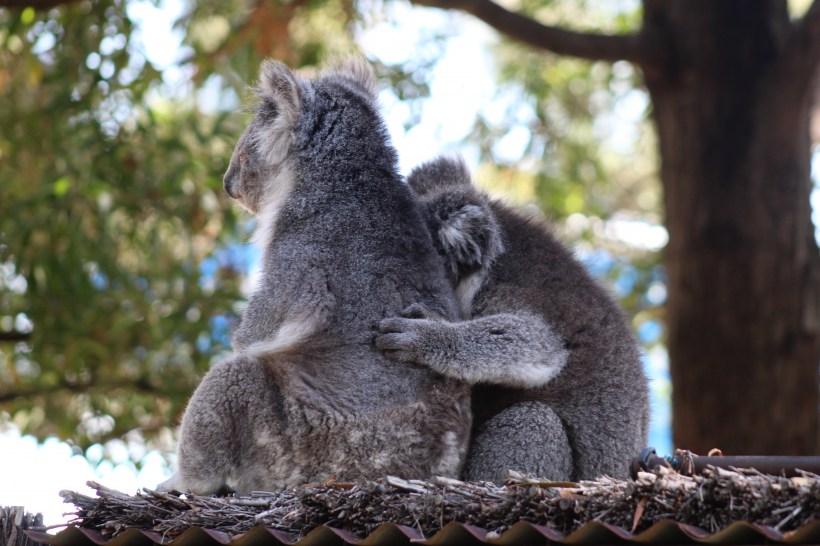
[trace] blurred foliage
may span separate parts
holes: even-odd
[[[625,243],[617,231],[631,225],[648,229],[662,224],[661,185],[658,178],[656,134],[648,118],[650,104],[639,69],[624,61],[611,63],[585,61],[536,50],[504,38],[493,51],[499,68],[497,102],[507,105],[501,112],[488,111],[480,115],[469,139],[480,147],[483,166],[477,177],[486,189],[508,196],[514,202],[536,204],[553,224],[567,226],[562,236],[577,247],[580,256],[611,288],[631,317],[644,345],[649,346],[662,341],[666,277],[658,244]],[[615,34],[639,30],[641,13],[639,3],[607,3],[591,0],[520,0],[515,9],[545,24],[584,31]],[[506,140],[526,141],[521,156],[510,157],[504,153]]]
[[[0,421],[13,421],[24,433],[65,438],[84,448],[136,430],[149,441],[177,423],[187,399],[210,364],[229,350],[228,333],[245,296],[249,253],[244,243],[249,225],[221,192],[221,180],[235,142],[248,118],[241,108],[262,58],[272,56],[309,73],[326,57],[355,49],[356,35],[386,16],[381,0],[219,0],[197,2],[175,23],[183,41],[180,60],[161,72],[144,59],[130,3],[123,0],[72,1],[48,11],[0,8],[0,408]],[[590,63],[533,52],[508,41],[497,45],[500,113],[481,112],[470,140],[480,148],[484,164],[475,177],[492,191],[502,191],[521,204],[533,202],[560,226],[596,274],[608,280],[649,344],[660,340],[665,279],[658,252],[624,244],[613,232],[614,220],[660,224],[654,136],[643,115],[626,135],[609,133],[612,119],[629,101],[641,103],[640,75],[627,63]],[[374,61],[382,85],[410,107],[405,129],[419,122],[435,66],[446,46],[447,34],[427,33],[414,57],[396,66]],[[519,8],[545,22],[617,33],[637,26],[638,11],[614,12],[602,3],[561,0],[522,0]],[[523,136],[527,141],[516,158],[504,152],[504,141]]]
[[[299,0],[286,4],[267,2],[202,2],[176,22],[184,37],[181,63],[162,74],[146,61],[135,41],[135,25],[129,15],[131,4],[118,0],[70,2],[49,11],[0,8],[0,311],[0,417],[41,438],[54,434],[84,447],[138,429],[147,439],[178,420],[187,399],[212,361],[229,349],[228,331],[234,321],[247,267],[246,226],[220,189],[234,143],[248,119],[238,108],[262,58],[274,54],[295,67],[311,66],[331,53],[349,51],[353,42],[346,29],[351,5],[337,0]]]

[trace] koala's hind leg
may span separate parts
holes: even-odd
[[[157,489],[189,491],[203,496],[233,489],[239,494],[250,494],[252,489],[274,490],[283,488],[291,482],[300,483],[299,470],[293,463],[283,434],[284,424],[284,406],[281,394],[272,374],[260,360],[249,355],[239,354],[213,367],[206,375],[195,392],[186,410],[180,431],[178,451],[178,471],[172,478],[160,485]]]
[[[647,433],[649,421],[649,404],[645,391],[638,390],[639,379],[633,379],[623,374],[626,379],[622,383],[612,382],[574,391],[571,398],[555,401],[553,406],[564,422],[576,456],[574,480],[591,480],[603,475],[619,479],[627,479],[629,472],[629,461],[647,445]]]
[[[569,481],[573,473],[572,451],[561,420],[548,405],[535,401],[519,403],[497,414],[485,423],[474,437],[468,456],[463,476],[467,481],[491,481],[497,484],[502,483],[507,469],[528,473],[554,481]]]

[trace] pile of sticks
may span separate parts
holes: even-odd
[[[411,527],[427,538],[453,520],[500,534],[519,521],[528,521],[567,534],[594,519],[637,533],[666,518],[715,532],[738,520],[769,525],[785,533],[820,517],[820,476],[806,472],[792,479],[762,474],[753,470],[727,470],[708,466],[699,475],[684,476],[661,466],[651,472],[639,472],[636,481],[605,478],[573,484],[549,482],[512,472],[503,487],[484,482],[470,483],[438,477],[425,482],[391,477],[352,485],[331,481],[277,493],[256,492],[250,497],[205,497],[189,494],[171,494],[145,490],[132,497],[89,481],[98,496],[94,498],[69,491],[60,492],[65,501],[76,505],[74,524],[97,530],[110,539],[131,528],[161,533],[169,540],[193,526],[217,530],[236,536],[260,525],[290,533],[297,539],[322,524],[347,530],[363,538],[388,521]]]
[[[27,537],[23,532],[25,530],[32,530],[43,531],[46,529],[43,524],[42,514],[33,515],[25,511],[24,507],[18,506],[6,507],[0,506],[0,546],[37,546],[37,543]]]

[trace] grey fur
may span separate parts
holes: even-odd
[[[458,294],[471,296],[461,302],[469,311],[469,320],[456,324],[414,305],[404,317],[383,320],[377,345],[396,361],[422,363],[440,372],[473,383],[473,438],[464,473],[466,479],[499,481],[508,467],[558,480],[592,479],[602,474],[625,479],[629,461],[646,445],[649,422],[648,388],[637,343],[621,309],[547,228],[475,190],[462,159],[442,157],[414,169],[407,179],[425,206],[428,226]],[[471,222],[458,220],[468,210]],[[442,238],[442,231],[459,232]]]
[[[368,64],[354,59],[309,81],[296,76],[281,63],[269,62],[262,66],[257,114],[239,141],[224,181],[227,192],[260,219],[253,238],[263,251],[263,274],[233,337],[235,356],[211,369],[193,395],[181,425],[177,475],[160,487],[208,494],[229,487],[244,495],[254,490],[275,490],[332,478],[352,480],[389,474],[422,479],[433,475],[458,476],[466,454],[471,420],[468,383],[444,377],[425,367],[392,361],[375,348],[373,341],[381,318],[399,315],[410,303],[421,302],[448,319],[457,319],[458,306],[420,214],[419,205],[397,171],[397,157],[378,111],[375,78]]]
[[[470,479],[484,479],[492,477],[491,481],[499,479],[500,466],[498,462],[503,462],[504,468],[519,469],[537,476],[557,480],[564,480],[573,474],[572,452],[561,420],[549,406],[541,402],[533,401],[524,401],[501,411],[486,420],[473,440],[470,452],[470,467],[465,469]]]

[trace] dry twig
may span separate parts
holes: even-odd
[[[665,468],[639,473],[637,481],[605,478],[578,484],[548,482],[513,472],[504,487],[485,482],[468,483],[447,478],[435,478],[430,481],[400,479],[392,477],[350,485],[331,481],[277,493],[256,492],[250,497],[204,497],[191,494],[169,494],[145,490],[132,497],[89,482],[98,495],[97,499],[63,490],[64,501],[77,505],[75,524],[95,529],[109,539],[131,528],[162,533],[168,541],[194,525],[235,535],[243,533],[260,524],[300,538],[321,524],[344,529],[364,538],[383,523],[393,522],[416,529],[427,538],[454,520],[500,534],[519,521],[528,521],[568,534],[587,522],[596,520],[639,532],[666,518],[714,532],[740,520],[772,526],[785,533],[820,517],[820,477],[805,472],[803,477],[788,479],[749,471],[706,468],[701,475],[685,476]]]
[[[35,546],[38,544],[26,536],[23,532],[25,530],[32,530],[45,531],[42,514],[38,514],[34,515],[26,512],[22,506],[4,507],[0,506],[0,546]]]

